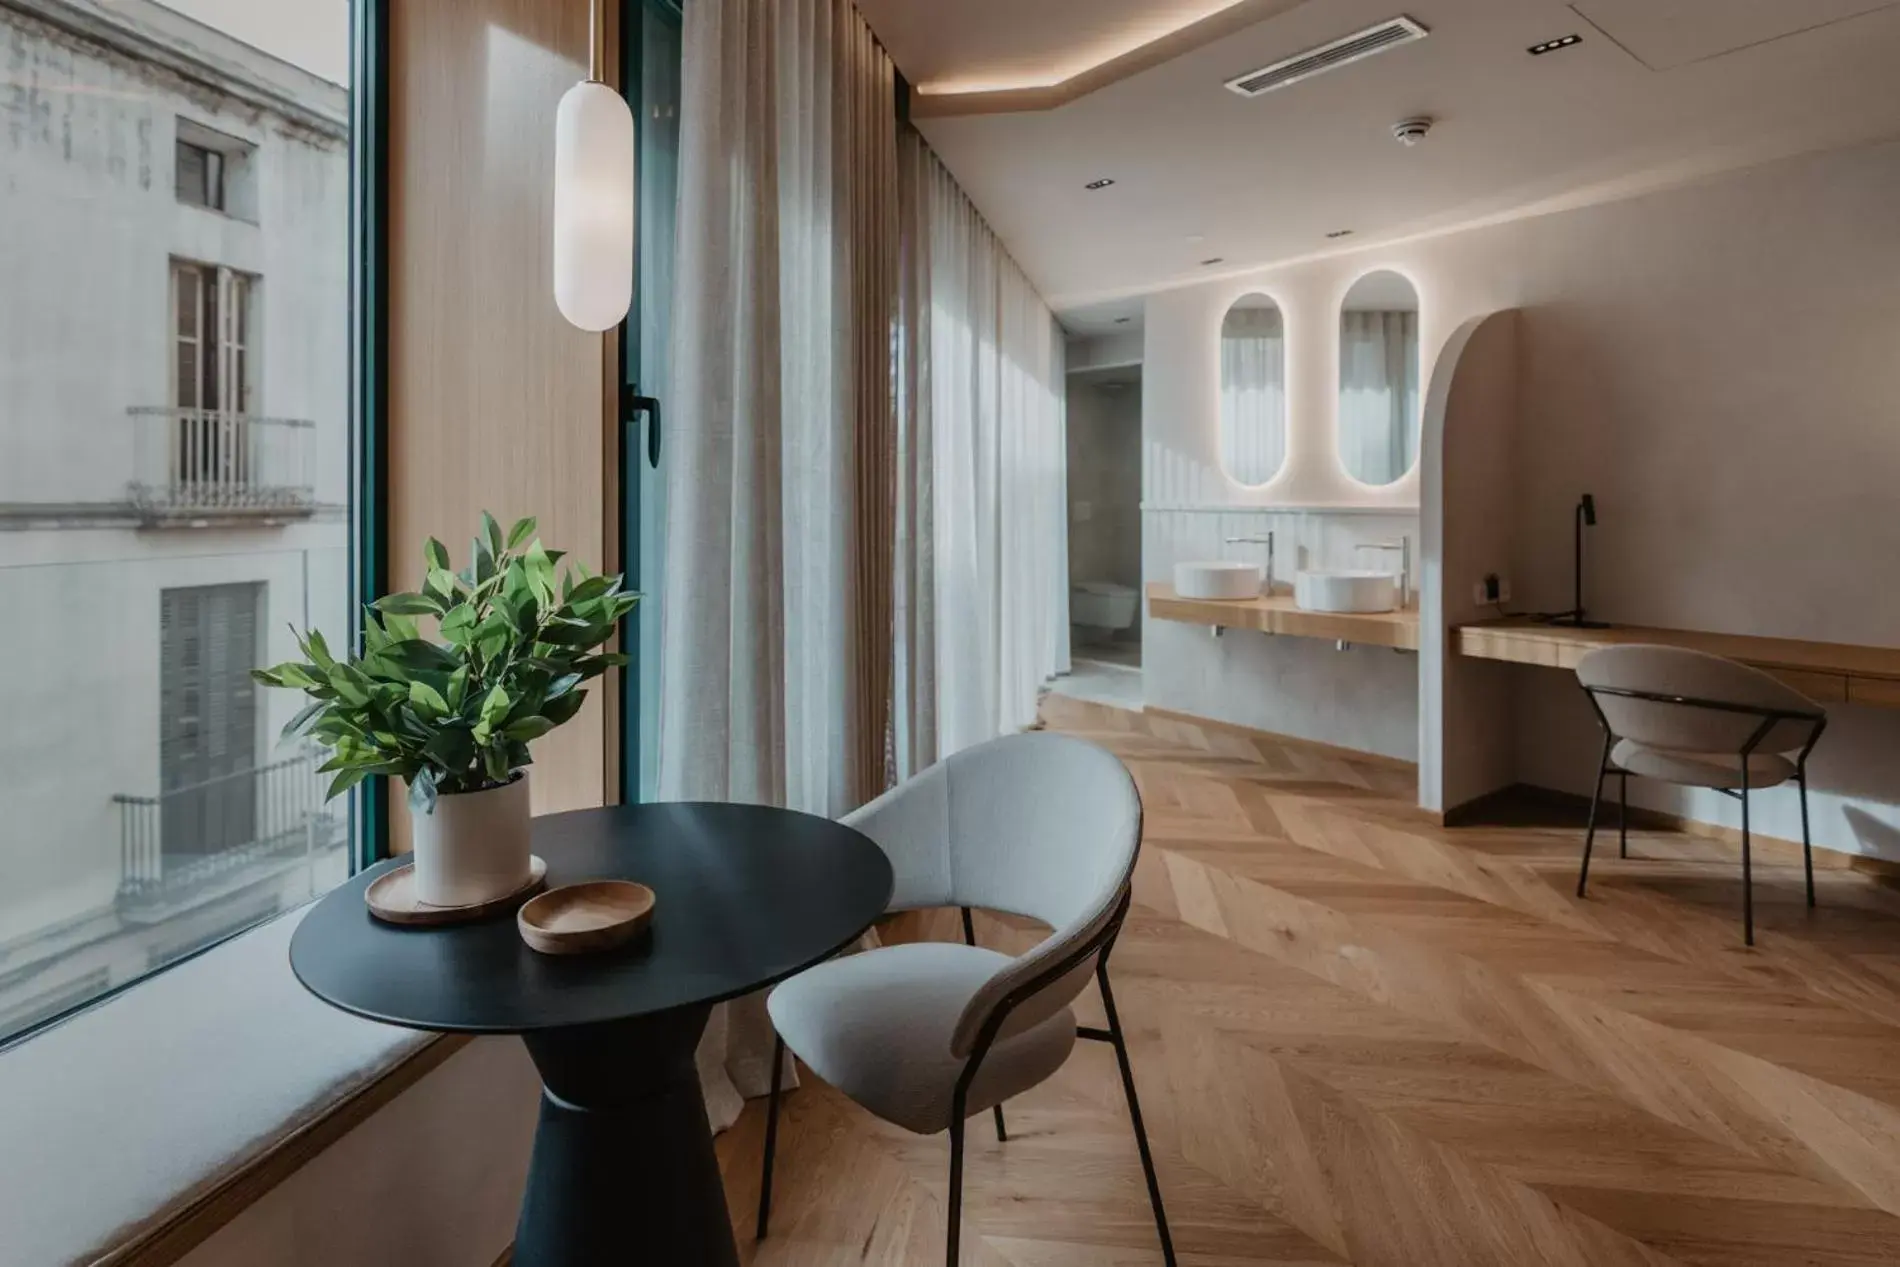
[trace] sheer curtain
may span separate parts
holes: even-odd
[[[902,315],[896,339],[899,375],[897,596],[900,637],[893,738],[896,774],[905,776],[962,747],[1033,724],[1041,685],[1069,667],[1066,561],[1065,393],[1062,337],[1050,311],[943,165],[914,131],[899,137],[900,214],[903,228]]]
[[[748,801],[836,816],[883,788],[890,703],[896,431],[890,337],[896,314],[896,166],[894,70],[862,20],[845,0],[694,0],[685,10],[673,399],[661,666],[659,797]],[[719,1008],[699,1052],[710,1117],[720,1130],[769,1082],[771,1037],[759,998]]]
[[[1394,311],[1346,311],[1341,316],[1340,371],[1340,454],[1349,473],[1366,484],[1381,485],[1395,481],[1410,469],[1416,456],[1420,381],[1417,312]]]
[[[1221,426],[1220,439],[1225,470],[1234,479],[1249,486],[1268,483],[1283,466],[1286,444],[1285,344],[1282,318],[1277,309],[1235,309],[1224,319],[1220,346]]]

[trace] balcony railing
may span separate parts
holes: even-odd
[[[170,905],[268,870],[271,863],[314,856],[343,843],[345,830],[341,812],[325,808],[326,776],[316,772],[324,754],[313,749],[271,764],[163,791],[157,797],[118,795],[112,799],[120,807],[122,868],[118,896],[120,909]]]
[[[227,411],[160,407],[134,407],[128,411],[134,422],[136,474],[129,487],[129,500],[144,517],[153,522],[221,516],[303,518],[315,511],[315,492],[309,469],[315,424],[308,420],[273,418]]]

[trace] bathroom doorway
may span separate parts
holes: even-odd
[[[1141,520],[1142,368],[1137,363],[1077,368],[1067,376],[1068,537],[1072,672],[1056,686],[1062,693],[1132,708],[1141,708]]]

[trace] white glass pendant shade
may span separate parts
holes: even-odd
[[[605,331],[623,321],[630,308],[633,285],[635,213],[635,124],[629,105],[615,90],[592,80],[575,85],[560,101],[556,121],[553,261],[555,298],[560,312],[571,324],[588,331]]]

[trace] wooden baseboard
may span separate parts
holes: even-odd
[[[1415,771],[1418,764],[1413,761],[1274,732],[1179,711],[1149,706],[1142,710],[1144,715],[1188,723],[1208,729],[1281,743],[1296,744],[1347,759],[1379,765],[1398,770]]]
[[[430,1040],[368,1082],[353,1089],[240,1163],[195,1195],[91,1262],[93,1267],[170,1267],[337,1141],[442,1064],[471,1041],[466,1035],[441,1035]]]
[[[1575,826],[1580,829],[1587,819],[1590,797],[1527,784],[1515,784],[1449,809],[1438,816],[1441,825],[1450,828],[1484,826]],[[1740,848],[1741,832],[1736,828],[1640,806],[1630,807],[1630,826],[1645,830],[1674,831]],[[1816,869],[1851,870],[1890,880],[1900,881],[1900,863],[1833,849],[1817,844],[1813,850]],[[1768,861],[1799,864],[1802,854],[1801,842],[1752,832],[1750,846]],[[1616,806],[1613,800],[1605,800],[1606,823],[1614,830]]]

